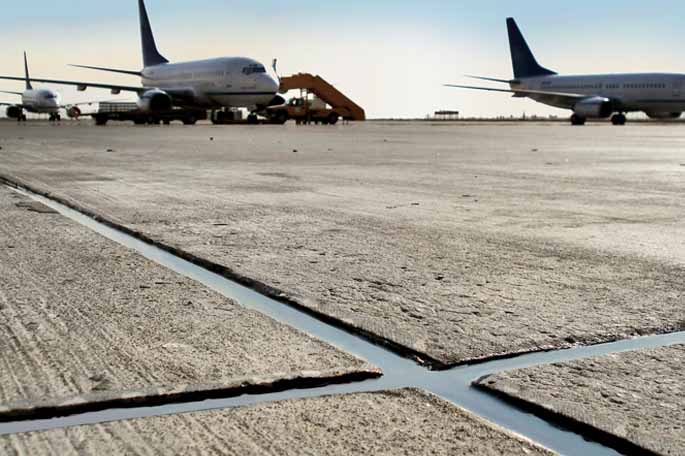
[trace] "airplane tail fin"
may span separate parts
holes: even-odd
[[[519,28],[513,18],[507,18],[507,24],[514,75],[516,79],[540,76],[555,75],[556,73],[539,65]]]
[[[159,53],[155,41],[145,5],[144,0],[139,0],[139,9],[142,49],[144,67],[152,66],[162,64],[170,62]]]
[[[31,90],[33,89],[30,78],[28,63],[27,57],[27,53],[25,52],[24,51],[25,76],[26,88],[27,90]]]

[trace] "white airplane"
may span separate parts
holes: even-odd
[[[49,114],[51,121],[59,120],[59,111],[61,107],[60,98],[60,94],[48,89],[34,89],[31,83],[26,53],[24,53],[25,79],[26,90],[22,92],[0,91],[4,93],[21,96],[22,102],[18,104],[10,103],[0,103],[0,106],[7,106],[6,111],[7,117],[16,119],[21,122],[27,120],[24,110],[32,113]]]
[[[256,112],[265,112],[267,107],[284,103],[283,97],[277,96],[280,83],[268,74],[264,65],[252,59],[240,57],[221,58],[172,64],[158,52],[144,2],[139,0],[139,11],[144,69],[137,71],[87,66],[78,66],[85,68],[137,76],[142,78],[142,87],[34,78],[33,81],[76,86],[79,91],[85,91],[88,87],[110,89],[113,95],[122,92],[135,92],[139,97],[137,104],[140,109],[147,112],[167,111],[175,107],[196,108],[218,110],[225,108],[240,107],[248,108],[252,113],[250,120],[256,120]],[[19,80],[15,77],[0,76],[0,79]]]
[[[513,18],[508,18],[507,23],[514,74],[513,80],[474,76],[467,77],[493,82],[509,84],[510,89],[504,89],[448,84],[449,87],[510,93],[515,97],[527,97],[544,104],[574,111],[570,121],[574,125],[584,125],[588,118],[611,118],[613,125],[624,125],[626,121],[625,112],[645,112],[650,118],[661,119],[678,119],[685,110],[685,99],[683,89],[685,82],[685,74],[659,73],[611,74],[576,76],[562,76],[539,65]]]
[[[61,121],[60,109],[64,109],[69,117],[77,119],[81,116],[82,112],[79,106],[86,105],[92,105],[99,102],[84,102],[65,105],[61,105],[61,98],[60,94],[52,90],[46,89],[34,89],[30,77],[26,51],[24,54],[25,78],[26,90],[22,92],[4,91],[0,91],[0,93],[3,93],[21,96],[23,102],[19,103],[4,103],[0,102],[0,106],[7,106],[6,111],[7,117],[16,119],[21,122],[28,120],[24,111],[39,114],[49,114],[51,121]]]

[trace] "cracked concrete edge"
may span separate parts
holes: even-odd
[[[93,208],[87,206],[70,197],[54,192],[43,186],[31,183],[21,178],[0,171],[0,183],[22,190],[26,190],[47,198],[64,205],[107,226],[118,230],[156,247],[173,254],[187,261],[238,283],[279,302],[292,307],[325,323],[363,338],[377,345],[382,346],[403,357],[410,359],[432,370],[446,370],[458,365],[446,364],[426,354],[373,333],[351,322],[323,313],[305,305],[300,298],[267,284],[244,275],[231,268],[187,252],[180,248],[152,238],[140,231],[128,227],[125,222],[100,212]],[[466,360],[462,364],[467,364],[472,361]]]
[[[47,184],[34,184],[0,169],[0,183],[14,188],[26,190],[45,197],[70,208],[103,224],[181,258],[189,262],[247,287],[276,301],[296,309],[325,323],[348,332],[389,350],[433,371],[445,371],[456,367],[514,358],[528,354],[540,353],[610,343],[637,337],[626,334],[613,334],[584,341],[575,341],[559,346],[551,345],[511,352],[490,354],[477,357],[465,358],[458,362],[444,362],[427,354],[374,333],[357,325],[352,321],[339,318],[319,311],[305,304],[304,299],[245,275],[232,268],[193,254],[173,245],[164,243],[150,237],[141,231],[130,228],[125,222],[86,205],[68,196],[51,191]],[[685,320],[679,324],[672,327],[643,331],[641,335],[662,335],[685,330]]]
[[[503,434],[511,437],[515,439],[529,444],[542,450],[555,454],[558,454],[540,443],[513,430],[495,423],[459,405],[451,403],[433,392],[427,391],[420,388],[410,387],[405,388],[385,390],[385,393],[397,393],[405,390],[434,400],[456,408],[466,416],[483,425],[491,428]]]
[[[7,422],[46,419],[117,408],[152,407],[176,403],[201,401],[211,399],[223,399],[247,395],[260,395],[298,389],[309,389],[338,384],[345,384],[380,378],[383,374],[379,369],[370,367],[362,370],[356,369],[317,371],[304,371],[293,375],[276,374],[265,376],[238,378],[224,384],[195,384],[170,387],[154,387],[125,391],[106,391],[81,395],[60,399],[47,399],[39,401],[24,401],[0,405],[0,422]]]
[[[472,382],[472,386],[526,412],[534,415],[548,422],[569,430],[582,436],[587,440],[596,442],[602,445],[613,449],[622,454],[629,455],[639,454],[645,456],[661,456],[663,455],[642,447],[630,441],[578,420],[571,416],[559,412],[549,405],[532,403],[517,396],[514,390],[503,385],[496,386],[492,380],[496,378],[497,374],[484,376]]]

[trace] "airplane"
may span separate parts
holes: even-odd
[[[60,120],[59,111],[61,107],[60,96],[58,93],[48,89],[34,89],[31,82],[26,52],[24,54],[25,78],[26,90],[22,92],[0,91],[2,93],[17,95],[22,97],[22,102],[18,104],[8,103],[0,103],[0,106],[7,106],[6,111],[7,117],[14,118],[21,122],[28,120],[24,111],[35,113],[46,113],[50,115],[50,121]]]
[[[277,94],[280,84],[268,74],[265,66],[253,59],[241,57],[228,57],[180,63],[171,63],[158,52],[144,0],[138,0],[143,62],[144,69],[138,71],[80,65],[73,65],[78,67],[142,77],[142,86],[131,86],[84,82],[33,78],[34,81],[55,84],[76,86],[79,91],[85,91],[88,87],[109,89],[115,95],[124,92],[132,92],[138,95],[137,104],[140,110],[147,112],[167,111],[175,107],[219,110],[221,115],[226,108],[244,107],[252,111],[248,121],[257,122],[256,112],[265,113],[268,106],[281,104],[286,101]],[[19,80],[19,78],[0,75],[0,79],[11,80]],[[188,123],[194,123],[191,119]]]
[[[514,75],[514,79],[510,80],[478,76],[465,76],[471,78],[509,85],[509,89],[475,86],[449,84],[445,86],[466,89],[509,93],[518,98],[529,98],[546,105],[574,111],[571,117],[571,125],[584,125],[589,118],[602,119],[610,118],[613,125],[625,125],[627,112],[645,112],[651,119],[679,119],[685,110],[685,74],[659,73],[607,74],[572,76],[562,76],[540,65],[535,58],[518,26],[513,18],[507,18],[507,24]]]
[[[27,55],[24,51],[25,78],[26,90],[22,92],[6,91],[0,89],[0,93],[22,96],[22,103],[8,103],[0,102],[0,106],[7,106],[6,111],[7,117],[16,119],[20,122],[27,121],[27,117],[24,111],[40,114],[50,114],[50,121],[61,121],[60,109],[64,109],[69,117],[73,119],[77,119],[81,116],[82,112],[79,106],[86,105],[91,105],[99,102],[92,101],[62,105],[60,94],[50,89],[34,89],[32,85],[32,80],[30,76]]]

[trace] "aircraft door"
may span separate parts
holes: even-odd
[[[683,80],[679,78],[674,80],[673,85],[673,98],[680,98],[681,96],[682,91],[683,87]]]

